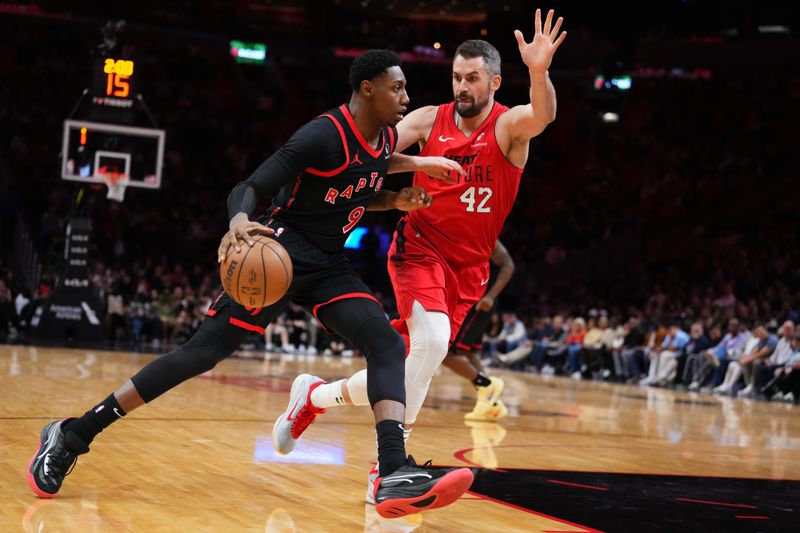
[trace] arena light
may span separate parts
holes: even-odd
[[[619,120],[619,116],[617,113],[611,112],[606,112],[601,115],[603,121],[607,123],[617,123]]]
[[[627,91],[631,89],[632,85],[632,79],[630,75],[624,75],[607,78],[602,75],[596,75],[593,85],[596,90],[612,90]]]
[[[790,32],[789,28],[785,26],[781,25],[764,25],[757,28],[760,33],[766,33],[789,34]]]
[[[266,61],[266,45],[262,43],[251,43],[235,40],[230,40],[230,54],[238,63],[255,64],[264,64]]]

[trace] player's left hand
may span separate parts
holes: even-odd
[[[436,156],[426,156],[422,157],[418,156],[416,170],[424,173],[434,178],[450,183],[456,183],[455,175],[465,176],[466,172],[460,164],[448,158]]]
[[[409,186],[398,191],[395,201],[395,208],[404,211],[410,211],[425,207],[430,207],[432,200],[432,196],[427,193],[422,187],[416,186]]]
[[[493,307],[495,300],[491,295],[487,294],[486,293],[476,305],[476,309],[479,311],[489,311]]]
[[[554,11],[549,9],[543,29],[541,18],[541,9],[535,9],[535,33],[531,43],[526,43],[522,33],[519,29],[514,32],[518,44],[521,57],[526,66],[531,70],[543,72],[549,69],[554,53],[567,36],[566,31],[559,33],[564,18],[560,16],[552,26]]]

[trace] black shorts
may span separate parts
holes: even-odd
[[[492,316],[495,310],[495,305],[489,311],[478,311],[474,305],[467,315],[451,346],[463,352],[475,352],[481,348],[483,335],[489,325]]]
[[[378,302],[372,292],[353,269],[343,254],[325,252],[307,241],[300,233],[281,222],[273,221],[266,224],[277,232],[271,236],[281,243],[291,257],[293,266],[293,277],[292,282],[285,296],[277,302],[267,307],[259,308],[249,308],[237,303],[224,291],[217,297],[206,313],[205,327],[224,336],[225,330],[233,326],[263,334],[267,325],[275,320],[291,301],[301,306],[318,318],[318,312],[320,308],[333,302],[349,298],[366,298]]]

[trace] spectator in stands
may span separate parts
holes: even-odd
[[[613,366],[611,352],[616,334],[615,328],[610,326],[607,314],[602,313],[597,320],[595,327],[589,330],[584,338],[581,356],[582,363],[581,370],[583,376],[587,375],[587,371],[594,379],[607,379],[612,373]]]
[[[16,338],[16,326],[18,321],[13,297],[11,291],[7,285],[5,279],[0,278],[0,342],[5,342],[10,338]]]
[[[583,318],[579,317],[573,319],[571,323],[571,330],[565,340],[567,347],[567,360],[564,371],[574,379],[581,380],[581,373],[580,369],[581,365],[580,358],[580,354],[583,347],[583,342],[587,332],[586,327],[586,323]]]
[[[520,320],[515,312],[511,311],[503,313],[503,327],[499,335],[487,343],[487,356],[493,357],[496,351],[503,353],[513,350],[523,344],[527,336],[527,332],[524,323]]]
[[[762,393],[772,400],[794,402],[800,400],[799,392],[800,382],[798,378],[800,374],[800,332],[795,332],[791,342],[792,352],[785,365],[775,368],[773,375],[773,379],[762,389]]]
[[[682,355],[685,348],[689,343],[691,336],[682,330],[677,322],[672,322],[669,326],[669,332],[658,348],[651,351],[648,357],[650,363],[648,376],[640,381],[640,385],[646,386],[650,385],[661,386],[665,386],[670,383],[675,378],[677,366],[677,358]]]
[[[633,369],[638,367],[634,360],[642,357],[644,346],[644,332],[641,326],[641,318],[637,315],[632,315],[624,326],[622,341],[620,346],[612,351],[612,357],[614,362],[615,372],[621,380],[627,380],[638,379],[638,376]]]
[[[785,366],[790,360],[794,351],[792,344],[793,339],[795,335],[795,325],[792,321],[786,320],[781,327],[781,332],[782,336],[776,345],[774,351],[766,360],[764,366],[756,367],[757,374],[756,379],[756,385],[762,394],[767,392],[777,370]]]
[[[704,353],[712,344],[708,336],[705,335],[702,323],[698,321],[692,324],[690,331],[690,339],[683,351],[683,356],[677,359],[679,370],[681,362],[683,362],[682,379],[683,385],[690,385],[695,367],[703,362],[704,357]]]
[[[727,366],[731,360],[738,358],[740,350],[743,349],[747,336],[745,332],[741,331],[740,325],[737,319],[733,318],[728,321],[728,332],[714,348],[704,351],[702,359],[698,359],[698,364],[694,365],[694,369],[691,376],[691,382],[688,390],[693,391],[699,390],[705,383],[715,369],[723,368],[727,371]]]
[[[732,393],[734,388],[742,376],[741,366],[739,362],[745,355],[750,354],[756,351],[760,340],[755,332],[748,332],[748,336],[743,347],[739,352],[738,357],[731,361],[728,366],[722,383],[711,390],[714,394],[727,395]]]
[[[539,339],[526,341],[526,345],[530,350],[530,362],[535,369],[547,375],[553,375],[555,368],[550,362],[561,359],[562,363],[559,367],[563,365],[563,355],[566,349],[565,341],[567,335],[567,331],[564,326],[564,320],[562,315],[555,315],[550,322],[550,327],[549,331],[543,331]]]
[[[749,343],[743,354],[736,363],[731,365],[731,367],[738,367],[744,378],[745,387],[736,393],[740,397],[755,397],[757,388],[755,384],[756,374],[756,368],[762,366],[764,362],[773,352],[778,344],[778,340],[777,336],[769,333],[765,324],[760,324],[753,329],[755,344],[753,345]]]

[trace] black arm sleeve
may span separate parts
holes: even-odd
[[[250,214],[256,207],[261,198],[267,195],[276,193],[282,186],[294,179],[307,168],[322,170],[331,170],[339,167],[345,159],[341,138],[336,128],[328,118],[318,118],[301,127],[289,140],[286,144],[260,165],[247,180],[238,183],[230,192],[227,202],[229,218],[233,218],[239,212]]]

